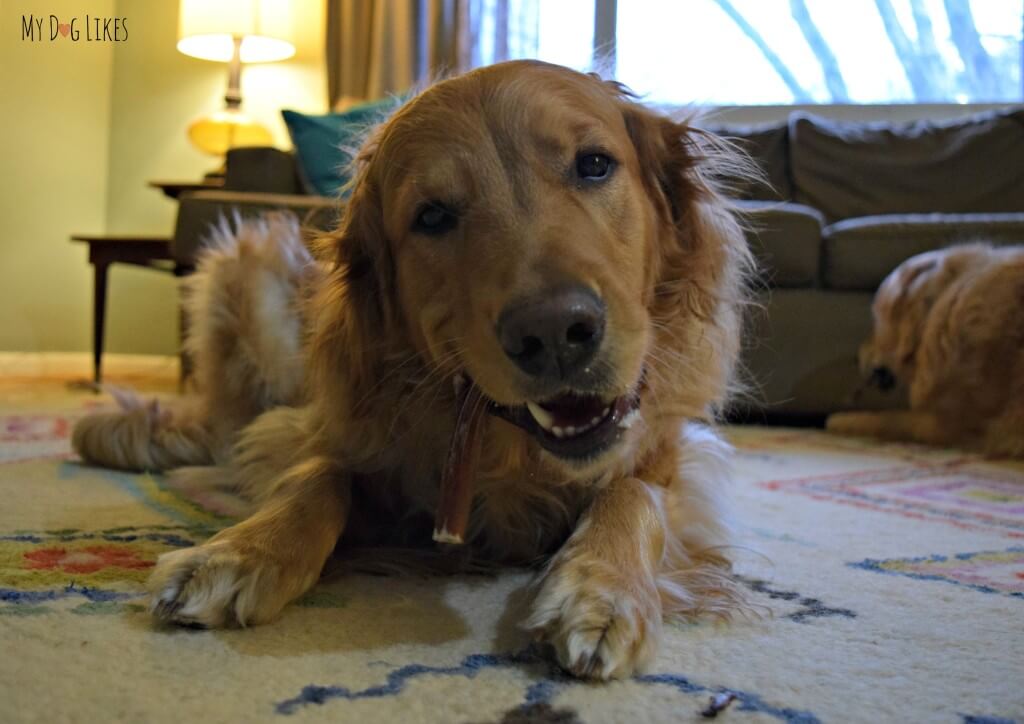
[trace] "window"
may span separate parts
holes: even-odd
[[[594,66],[595,44],[605,57],[604,68],[652,103],[734,105],[811,103],[932,103],[1019,102],[1024,99],[1022,75],[1022,24],[1024,0],[734,0],[482,0],[485,8],[517,6],[517,30],[525,37],[511,57],[536,57],[582,69]]]

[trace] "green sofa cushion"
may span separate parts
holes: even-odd
[[[789,171],[788,128],[786,122],[775,124],[749,126],[745,125],[724,125],[710,126],[709,130],[734,142],[754,160],[762,170],[766,183],[741,180],[736,185],[737,196],[743,200],[774,201],[791,200],[793,192]]]
[[[954,121],[902,123],[859,123],[832,121],[799,112],[789,116],[791,168],[795,189],[794,201],[819,209],[830,222],[872,215],[918,213],[981,213],[1024,212],[1024,108],[1013,111],[989,112]]]
[[[288,128],[295,150],[301,176],[307,192],[325,196],[338,196],[350,179],[349,168],[353,153],[368,130],[386,118],[403,101],[397,97],[358,105],[344,112],[319,115],[309,115],[290,110],[283,110],[282,115]]]

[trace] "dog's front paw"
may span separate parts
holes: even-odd
[[[662,623],[661,603],[654,582],[641,574],[616,570],[614,566],[597,560],[585,561],[578,557],[560,561],[546,576],[524,627],[542,641],[552,645],[559,664],[566,670],[576,676],[603,680],[626,677],[648,665],[656,654]]]
[[[246,553],[226,540],[166,553],[160,556],[147,584],[150,594],[150,610],[156,618],[164,622],[213,628],[260,623],[274,618],[288,601],[282,594],[280,570],[275,562],[260,556]]]
[[[877,433],[877,416],[871,413],[857,412],[842,412],[829,415],[825,425],[827,431],[837,434],[857,436],[869,436]]]

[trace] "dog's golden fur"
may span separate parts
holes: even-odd
[[[1024,247],[994,247],[983,244],[971,244],[920,254],[899,265],[883,282],[875,296],[873,336],[860,349],[860,366],[866,377],[878,370],[887,370],[909,395],[909,411],[837,413],[828,419],[828,428],[836,432],[980,450],[991,456],[1024,457]]]
[[[655,655],[663,615],[727,611],[733,599],[722,516],[716,503],[728,450],[708,425],[729,390],[739,343],[744,280],[752,264],[742,231],[717,184],[745,164],[714,136],[644,109],[613,83],[539,62],[518,61],[485,68],[436,84],[411,101],[371,135],[360,154],[352,193],[339,229],[325,240],[322,265],[303,252],[296,228],[280,218],[261,225],[243,224],[236,240],[209,251],[194,282],[191,308],[198,331],[190,344],[199,368],[201,397],[178,408],[133,410],[88,418],[75,429],[74,445],[85,461],[125,468],[180,469],[179,480],[234,487],[254,501],[254,515],[197,547],[162,555],[150,580],[154,613],[165,620],[214,626],[265,622],[314,584],[335,545],[389,545],[427,536],[455,417],[452,377],[467,372],[487,397],[502,405],[524,405],[532,383],[503,355],[494,331],[496,318],[508,301],[570,280],[600,294],[609,315],[601,357],[603,395],[640,394],[639,419],[612,449],[585,463],[569,463],[543,451],[529,434],[502,419],[486,417],[470,537],[474,552],[502,562],[546,562],[526,627],[552,645],[560,664],[579,675],[606,678],[628,675]],[[617,162],[614,177],[598,187],[584,188],[566,176],[576,154],[598,147]],[[459,209],[458,227],[445,237],[419,235],[409,228],[422,204],[438,198]],[[300,356],[301,329],[308,329],[308,343]]]
[[[185,345],[195,366],[195,383],[202,393],[180,401],[171,409],[153,401],[143,402],[127,391],[113,390],[123,410],[89,416],[88,423],[75,427],[73,443],[78,451],[107,466],[126,469],[169,470],[188,465],[228,462],[237,433],[265,411],[281,405],[300,405],[304,399],[306,303],[325,273],[302,243],[297,221],[288,214],[268,214],[265,219],[236,223],[237,232],[225,220],[213,232],[201,264],[202,271],[186,280],[185,310],[192,323]]]

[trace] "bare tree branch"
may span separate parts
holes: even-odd
[[[509,4],[508,0],[497,0],[494,12],[494,62],[497,62],[509,60]]]
[[[794,96],[794,101],[798,103],[809,103],[813,102],[811,95],[803,88],[780,58],[768,45],[760,34],[735,8],[730,0],[713,0],[718,5],[740,29],[758,48]]]
[[[911,10],[917,34],[917,51],[932,78],[938,78],[945,75],[945,68],[937,47],[930,15],[924,4],[924,0],[910,0]]]
[[[1002,97],[999,78],[991,58],[981,42],[968,1],[964,0],[944,0],[953,42],[963,62],[970,89],[979,96],[978,100],[996,100]]]
[[[887,34],[899,61],[903,67],[915,100],[920,101],[933,101],[941,99],[939,89],[935,87],[922,67],[918,53],[901,26],[893,8],[890,0],[875,0],[876,5]]]
[[[917,32],[917,50],[922,69],[930,84],[937,94],[948,96],[947,90],[950,82],[949,72],[938,50],[934,34],[930,15],[924,5],[924,0],[910,0],[912,14]]]
[[[791,13],[794,20],[799,27],[807,43],[822,67],[824,78],[832,101],[843,103],[849,102],[849,94],[837,60],[810,14],[806,4],[805,0],[790,0]]]

